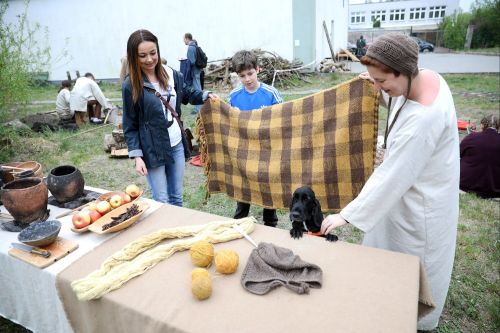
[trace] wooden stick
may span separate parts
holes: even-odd
[[[57,216],[56,215],[56,219],[64,217],[71,214],[76,211],[81,209],[89,205],[91,203],[89,202],[85,204],[66,212],[62,213]]]
[[[1,165],[0,167],[3,169],[17,170],[24,171],[30,170],[31,169],[17,168],[19,167],[7,166]]]
[[[64,138],[61,140],[66,140],[73,137],[83,134],[93,131],[94,131],[101,128],[113,125],[114,124],[102,124],[104,125],[96,126],[88,130],[81,132],[77,132],[77,133]]]

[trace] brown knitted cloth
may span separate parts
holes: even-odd
[[[377,60],[389,67],[409,77],[418,72],[418,62],[419,48],[416,42],[409,36],[399,33],[388,33],[377,38],[367,50],[366,56]]]
[[[251,293],[262,295],[267,293],[273,289],[283,285],[287,288],[299,294],[309,293],[309,288],[321,288],[322,284],[322,269],[316,265],[304,261],[298,256],[293,254],[291,250],[273,245],[274,244],[261,242],[256,249],[253,250],[250,256],[241,278],[242,286]]]

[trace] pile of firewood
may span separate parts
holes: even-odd
[[[330,58],[326,58],[321,61],[319,66],[318,68],[320,72],[324,73],[341,72],[345,72],[350,71],[350,69],[346,67],[346,62],[336,62]]]
[[[298,81],[304,81],[308,82],[306,78],[309,74],[308,69],[294,69],[300,67],[304,64],[300,61],[295,60],[291,62],[272,52],[259,49],[252,50],[258,57],[259,66],[261,70],[258,76],[260,81],[272,85],[274,77],[274,83],[282,87],[296,86]],[[229,88],[233,87],[238,81],[234,74],[230,74],[234,72],[231,62],[231,58],[227,58],[211,62],[205,71],[205,83],[220,89]]]

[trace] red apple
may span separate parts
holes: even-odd
[[[131,202],[131,198],[128,194],[124,193],[121,194],[121,195],[123,203],[124,204]]]
[[[102,216],[97,210],[93,210],[89,212],[89,216],[90,216],[91,223],[93,223],[97,220]]]
[[[110,211],[111,210],[111,206],[109,202],[104,200],[98,202],[96,208],[98,212],[102,215],[103,215]]]
[[[77,229],[85,228],[86,227],[91,223],[91,219],[89,213],[86,211],[80,211],[73,215],[72,220],[73,226]]]
[[[140,189],[137,185],[133,184],[127,186],[125,191],[131,198],[135,198],[139,196],[140,194]]]
[[[111,206],[113,209],[119,207],[122,203],[122,199],[121,195],[117,194],[114,194],[109,200],[109,202]]]

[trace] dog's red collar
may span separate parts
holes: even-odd
[[[315,236],[320,236],[322,235],[321,232],[305,232],[305,234]]]

